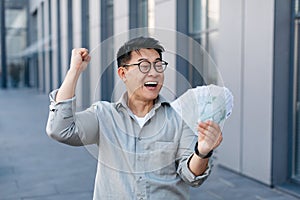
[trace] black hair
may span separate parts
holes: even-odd
[[[128,41],[122,46],[119,49],[117,53],[117,63],[118,67],[120,67],[125,64],[126,64],[127,60],[128,62],[131,58],[131,52],[134,51],[139,52],[140,49],[153,49],[157,51],[161,59],[162,57],[162,52],[164,52],[164,48],[160,45],[159,41],[153,38],[149,37],[136,37],[138,38],[134,38]]]

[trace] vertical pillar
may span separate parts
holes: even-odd
[[[0,0],[0,26],[1,34],[0,32],[1,43],[0,41],[1,47],[1,62],[2,70],[1,87],[3,88],[7,88],[7,73],[6,56],[6,40],[5,33],[6,35],[5,18],[5,1]]]

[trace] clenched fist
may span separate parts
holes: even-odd
[[[76,85],[80,75],[86,69],[88,64],[91,59],[91,58],[87,49],[83,48],[76,48],[72,50],[72,52],[70,66],[70,68],[67,73],[65,78],[56,96],[55,101],[58,102],[66,100],[71,98],[74,97],[75,93]]]
[[[72,54],[71,58],[70,69],[74,69],[79,72],[80,72],[84,71],[87,67],[88,64],[91,59],[91,58],[87,49],[83,48],[76,48],[72,50]]]

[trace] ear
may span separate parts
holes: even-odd
[[[121,79],[125,82],[126,80],[126,75],[125,70],[127,70],[123,67],[119,67],[117,71],[120,78]]]

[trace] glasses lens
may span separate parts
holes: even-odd
[[[166,63],[161,61],[155,63],[155,68],[157,72],[163,72],[166,68]]]
[[[144,73],[150,72],[149,71],[151,67],[151,64],[149,62],[143,61],[145,62],[141,62],[139,66],[140,71]]]

